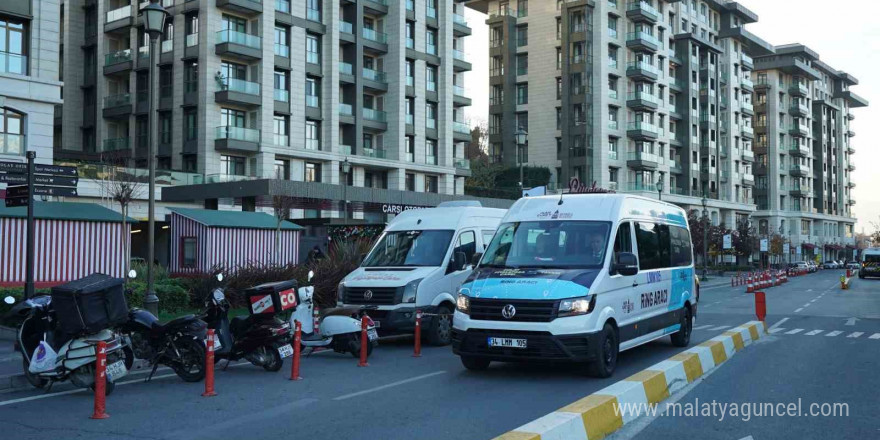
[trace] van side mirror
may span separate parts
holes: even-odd
[[[633,253],[627,252],[617,253],[615,257],[615,263],[612,264],[612,274],[618,274],[624,276],[635,276],[638,272],[638,262],[636,257]]]
[[[478,266],[479,263],[483,255],[483,253],[479,252],[477,252],[472,256],[471,261],[471,265],[474,267]]]

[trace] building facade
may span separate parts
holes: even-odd
[[[6,0],[0,3],[0,161],[25,161],[25,152],[30,150],[37,153],[38,162],[52,163],[54,105],[61,102],[61,75],[59,37],[61,30],[58,0]]]
[[[790,243],[789,252],[796,259],[826,259],[854,258],[855,247],[852,188],[852,174],[854,170],[852,137],[856,135],[851,126],[854,117],[850,109],[867,106],[868,102],[848,89],[859,83],[853,76],[833,68],[822,62],[816,52],[802,44],[776,46],[772,54],[755,58],[756,115],[755,126],[757,137],[755,147],[758,160],[756,197],[757,211],[755,215],[760,233],[779,233]]]
[[[464,73],[472,68],[463,55],[464,39],[472,32],[463,18],[462,5],[442,0],[160,0],[171,15],[156,48],[158,167],[160,172],[179,171],[203,176],[189,183],[212,183],[265,178],[453,195],[463,194],[469,163],[463,159],[470,134],[462,110],[471,103],[464,93]],[[123,0],[64,0],[64,62],[67,84],[55,160],[84,160],[145,168],[147,155],[149,43],[138,10],[146,5]],[[294,209],[293,218],[342,216],[338,209],[317,206]]]

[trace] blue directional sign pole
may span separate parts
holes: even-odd
[[[34,162],[36,154],[34,151],[27,151],[27,160],[28,172],[27,176],[28,182],[27,208],[26,259],[26,271],[25,298],[30,298],[34,296],[34,246],[35,238],[34,203],[33,199],[34,195],[34,173],[35,169]]]

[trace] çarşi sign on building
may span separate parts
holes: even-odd
[[[606,189],[596,186],[596,182],[594,180],[591,186],[587,186],[587,182],[581,182],[578,178],[574,177],[569,182],[569,193],[574,194],[605,193],[614,193],[613,190]]]
[[[419,209],[424,209],[427,207],[419,206],[408,205],[392,204],[382,204],[382,212],[386,214],[399,214],[405,211]]]

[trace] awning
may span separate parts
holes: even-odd
[[[804,249],[811,250],[815,248],[816,247],[814,244],[808,243],[803,243],[802,246]]]
[[[848,249],[852,250],[857,249],[856,246],[852,245],[846,245],[845,248]]]

